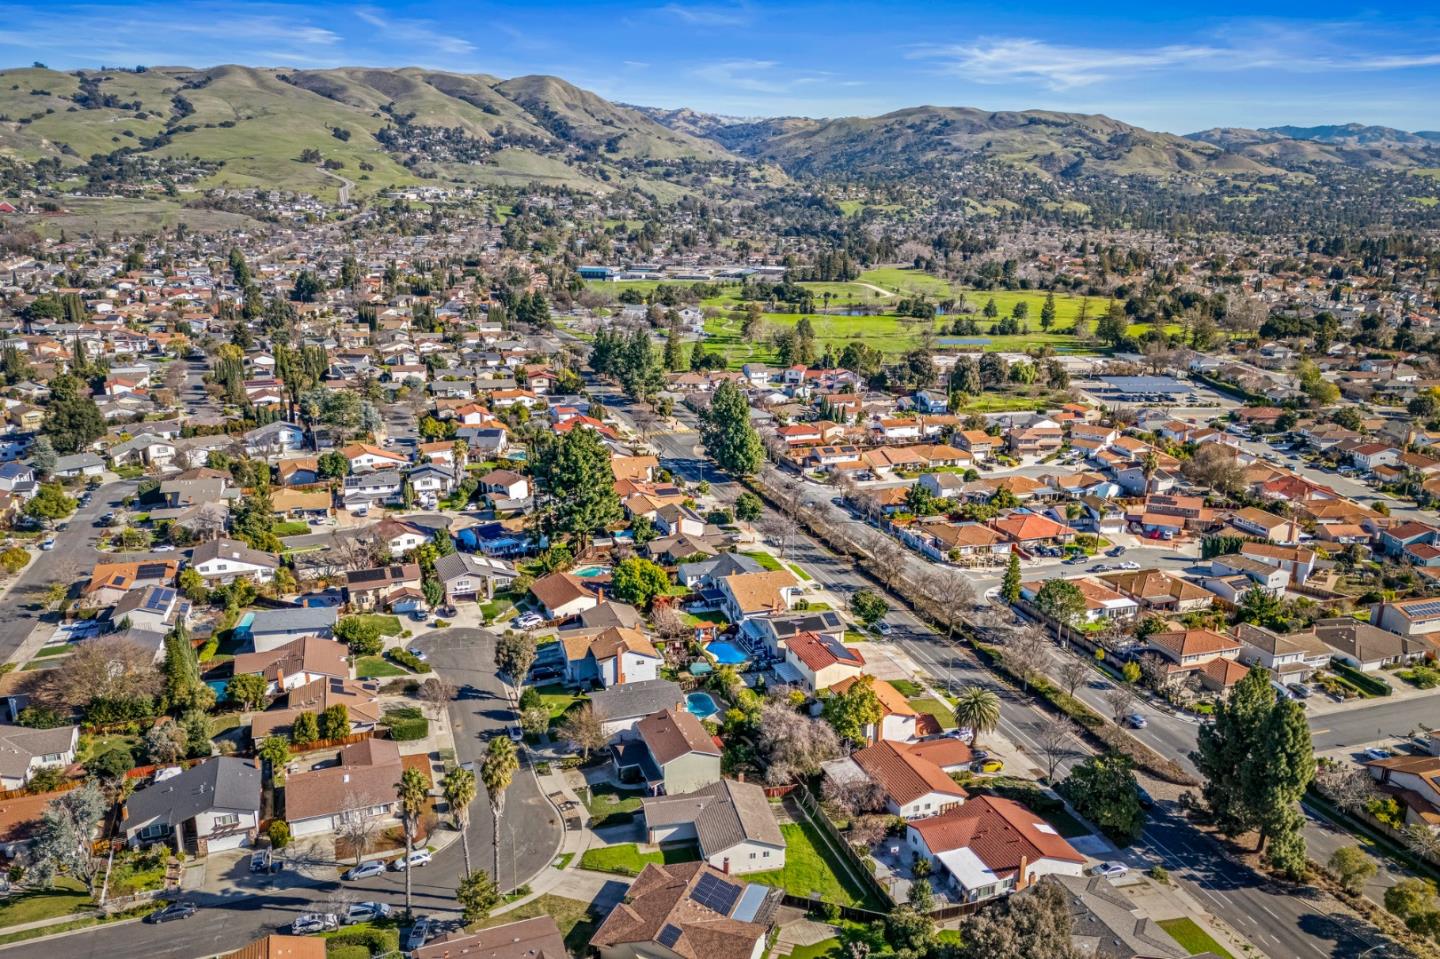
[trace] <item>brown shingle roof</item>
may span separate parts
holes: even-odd
[[[996,875],[1005,877],[1017,874],[1023,862],[1030,864],[1045,858],[1083,864],[1084,857],[1042,820],[1024,806],[1007,799],[981,795],[961,806],[949,810],[937,816],[911,822],[909,826],[919,832],[932,853],[968,848]]]
[[[931,761],[913,754],[905,745],[886,741],[881,741],[853,754],[853,759],[870,778],[880,786],[897,805],[904,805],[932,792],[952,796],[962,801],[969,794]]]
[[[768,925],[737,920],[704,905],[691,896],[691,892],[703,876],[710,876],[727,885],[743,889],[751,885],[736,880],[702,862],[667,865],[648,864],[632,884],[625,900],[613,909],[591,939],[591,945],[600,948],[624,944],[658,942],[664,933],[670,950],[683,959],[749,959],[768,932]]]
[[[697,718],[687,711],[667,709],[647,716],[636,724],[636,731],[645,743],[656,763],[663,765],[689,753],[719,756],[721,752]]]

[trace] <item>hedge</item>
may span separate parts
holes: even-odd
[[[418,707],[399,707],[385,713],[382,723],[388,726],[390,738],[395,741],[412,741],[426,738],[429,733],[429,722]]]
[[[371,956],[380,956],[398,951],[399,943],[399,935],[396,929],[371,926],[344,929],[327,937],[327,954],[335,946],[363,946]]]
[[[428,673],[432,671],[431,666],[406,649],[396,647],[386,651],[386,657],[415,673]]]
[[[1387,682],[1375,678],[1341,661],[1332,659],[1329,668],[1336,673],[1363,691],[1376,696],[1389,696],[1393,694],[1393,688]]]

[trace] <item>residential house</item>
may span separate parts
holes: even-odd
[[[1290,573],[1282,567],[1251,558],[1239,553],[1211,557],[1211,577],[1223,577],[1241,576],[1246,578],[1255,586],[1277,596],[1282,594],[1290,582]]]
[[[447,603],[454,604],[464,600],[487,602],[494,597],[498,585],[500,589],[508,588],[518,576],[518,572],[512,564],[500,559],[472,553],[453,552],[437,558],[435,562],[436,575],[444,588]]]
[[[420,592],[421,586],[421,570],[418,564],[395,563],[380,567],[346,572],[346,596],[351,606],[360,610],[390,610],[398,604],[402,607],[396,611],[407,612],[414,607],[413,597],[405,596],[406,591]]]
[[[865,666],[865,660],[856,648],[846,646],[833,636],[806,631],[787,639],[783,644],[785,663],[793,673],[796,684],[808,692],[815,693],[858,675]]]
[[[1422,598],[1375,604],[1371,609],[1370,622],[1381,628],[1405,637],[1430,636],[1440,631],[1440,599],[1426,599]]]
[[[1316,570],[1317,558],[1315,551],[1307,547],[1295,546],[1285,546],[1269,543],[1246,542],[1241,545],[1240,556],[1285,570],[1289,575],[1289,581],[1302,586]]]
[[[412,959],[568,959],[569,953],[554,917],[546,914],[471,932],[460,929],[431,940],[410,953]],[[302,941],[318,943],[321,951],[313,959],[325,959],[324,939],[307,938]],[[243,957],[243,959],[280,959],[280,957]],[[286,959],[312,959],[308,957],[294,956]]]
[[[391,741],[369,738],[340,749],[338,765],[289,775],[286,779],[284,816],[294,836],[300,837],[336,831],[346,813],[356,813],[374,817],[383,826],[391,824],[396,820],[398,802],[394,784],[399,781],[405,768],[397,744]]]
[[[904,695],[886,680],[867,676],[871,681],[871,686],[883,712],[879,722],[867,726],[865,733],[867,741],[887,740],[892,742],[913,743],[925,736],[937,736],[943,731],[935,717],[915,709]],[[829,687],[830,694],[844,696],[861,678],[859,674],[845,678]]]
[[[44,729],[7,725],[0,725],[0,790],[17,790],[25,787],[38,770],[51,767],[67,767],[75,762],[79,731],[78,727],[73,725]]]
[[[1405,808],[1405,825],[1419,825],[1432,831],[1440,829],[1440,758],[1432,755],[1402,755],[1376,760],[1369,760],[1363,763],[1380,792],[1396,799]]]
[[[178,626],[188,627],[191,609],[191,602],[171,586],[151,586],[127,592],[111,609],[110,621],[118,626],[128,622],[134,628],[164,633],[169,632]]]
[[[60,478],[82,478],[101,477],[105,469],[105,463],[103,459],[94,453],[82,452],[58,457],[51,472],[52,476]]]
[[[318,937],[281,934],[269,934],[253,941],[239,949],[222,955],[218,959],[326,959],[326,940]]]
[[[778,887],[746,883],[726,875],[706,862],[663,865],[648,863],[631,885],[623,902],[610,911],[589,943],[601,959],[761,959],[768,947],[768,939],[784,892]]]
[[[1103,573],[1098,578],[1123,594],[1135,600],[1144,612],[1182,614],[1190,611],[1209,608],[1213,603],[1213,594],[1189,581],[1157,569]]]
[[[973,460],[978,463],[987,461],[1000,446],[1001,440],[981,430],[967,430],[957,430],[952,439],[952,443],[957,447],[969,453]]]
[[[561,639],[566,655],[566,681],[586,686],[597,682],[605,687],[656,679],[663,660],[650,638],[637,629],[618,626],[612,626],[593,633],[588,630],[561,631]]]
[[[1005,516],[991,520],[988,525],[1021,550],[1031,551],[1042,546],[1057,546],[1072,542],[1077,532],[1072,528],[1035,513],[1017,511]]]
[[[239,653],[232,662],[233,675],[260,675],[268,681],[267,694],[274,696],[320,680],[349,679],[348,647],[338,642],[313,636],[306,636],[267,651]]]
[[[1315,631],[1320,640],[1332,651],[1334,658],[1356,669],[1367,672],[1374,672],[1388,665],[1410,662],[1440,654],[1440,648],[1432,637],[1424,633],[1407,634],[1394,632],[1380,626],[1356,621],[1348,616],[1316,621]],[[1377,614],[1372,608],[1372,618]],[[1397,613],[1394,620],[1401,620]]]
[[[497,469],[488,473],[479,480],[480,490],[498,499],[515,501],[529,498],[530,494],[529,480],[524,476],[508,469]]]
[[[755,784],[724,779],[685,793],[642,799],[642,817],[648,843],[657,845],[662,843],[695,842],[703,861],[729,876],[784,868],[786,844],[763,789]]]
[[[327,709],[341,704],[346,708],[351,733],[373,732],[382,717],[379,682],[328,678],[320,678],[305,684],[294,686],[282,695],[270,708],[252,715],[250,727],[251,739],[258,743],[271,734],[289,735],[295,720],[301,713],[308,712],[320,716]]]
[[[363,474],[344,477],[341,495],[345,509],[353,514],[366,515],[373,506],[393,505],[398,506],[403,504],[404,477],[396,470],[381,470]]]
[[[1238,659],[1246,665],[1263,667],[1284,682],[1304,681],[1315,671],[1328,665],[1333,653],[1314,631],[1292,634],[1279,634],[1269,629],[1250,623],[1239,623],[1234,628],[1235,638],[1243,645]]]
[[[826,764],[826,775],[838,780],[854,775],[855,768],[884,792],[887,810],[890,814],[912,819],[937,815],[966,801],[969,794],[933,761],[914,751],[905,744],[881,740],[852,754],[849,760],[840,760]]]
[[[398,470],[409,466],[409,460],[407,456],[365,443],[352,443],[343,447],[340,451],[350,464],[351,474],[361,474],[384,470]]]
[[[627,683],[595,691],[590,697],[591,707],[607,738],[611,741],[636,737],[636,726],[644,717],[667,710],[680,711],[684,709],[685,696],[679,685],[669,680],[656,679],[645,681]]]
[[[691,792],[721,781],[721,750],[696,717],[685,709],[666,709],[640,719],[633,728],[637,738],[622,740],[613,747],[615,764],[622,781],[639,781],[645,783],[651,795],[677,795]]]
[[[1242,678],[1249,670],[1237,661],[1242,648],[1242,644],[1230,636],[1207,629],[1188,629],[1176,631],[1167,630],[1153,634],[1148,639],[1150,649],[1160,653],[1167,661],[1166,670],[1169,675],[1178,679],[1196,676],[1204,686],[1222,691],[1227,690]]]
[[[302,428],[294,424],[282,421],[277,421],[243,433],[243,440],[246,451],[249,455],[270,459],[302,449],[305,445],[305,433]]]
[[[1284,544],[1293,544],[1298,542],[1301,530],[1297,522],[1254,507],[1248,507],[1235,511],[1230,518],[1230,524],[1243,535],[1259,537],[1269,542]]]
[[[220,538],[200,543],[193,549],[191,560],[191,565],[210,586],[230,583],[238,579],[247,577],[257,583],[266,583],[274,579],[280,561],[275,554],[251,548],[247,543],[226,538]]]
[[[732,622],[744,624],[749,618],[786,612],[803,588],[798,580],[789,570],[779,569],[760,572],[738,573],[722,577],[717,584],[720,592],[721,609]]]
[[[132,848],[163,841],[180,853],[200,855],[247,846],[255,840],[261,813],[261,776],[258,761],[221,756],[184,769],[162,770],[150,785],[131,794],[124,802],[124,817],[119,828]]]
[[[1084,620],[1089,623],[1126,621],[1132,619],[1138,614],[1140,607],[1136,600],[1106,585],[1088,578],[1069,580],[1079,590],[1085,602]],[[1045,581],[1028,581],[1021,584],[1021,598],[1030,603],[1035,603]]]
[[[128,591],[156,586],[169,586],[174,584],[178,573],[178,561],[172,559],[117,563],[99,562],[93,567],[90,579],[81,589],[82,604],[88,607],[101,608],[116,604]]]
[[[268,652],[307,635],[325,638],[332,636],[338,612],[332,607],[287,607],[289,608],[257,610],[247,614],[236,627],[237,633],[249,638],[253,651]]]
[[[1054,828],[1019,803],[996,796],[983,795],[935,816],[907,822],[905,848],[931,862],[932,874],[951,884],[963,902],[977,902],[1024,889],[1046,875],[1081,877],[1086,861]]]
[[[530,592],[539,601],[548,620],[566,619],[594,606],[600,602],[597,592],[591,590],[581,578],[570,573],[558,572],[540,578],[531,585]]]

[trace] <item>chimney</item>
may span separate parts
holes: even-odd
[[[1016,886],[1016,891],[1022,890],[1028,886],[1028,857],[1021,855],[1019,863],[1019,868]]]

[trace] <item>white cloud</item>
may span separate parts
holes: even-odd
[[[384,36],[376,39],[395,40],[426,46],[444,53],[459,55],[472,53],[476,48],[470,41],[438,28],[428,21],[413,20],[392,20],[376,9],[361,7],[354,11],[357,18],[381,31]]]
[[[753,19],[749,9],[746,5],[732,6],[710,6],[670,3],[659,8],[660,12],[688,24],[711,27],[736,27],[748,25]]]
[[[1029,38],[980,39],[976,43],[923,47],[910,53],[908,58],[940,61],[944,72],[986,84],[996,84],[1014,81],[1038,81],[1053,89],[1068,89],[1107,80],[1121,74],[1192,64],[1214,58],[1220,52],[1212,47],[1180,45],[1167,46],[1145,51],[1127,51],[1057,45]]]

